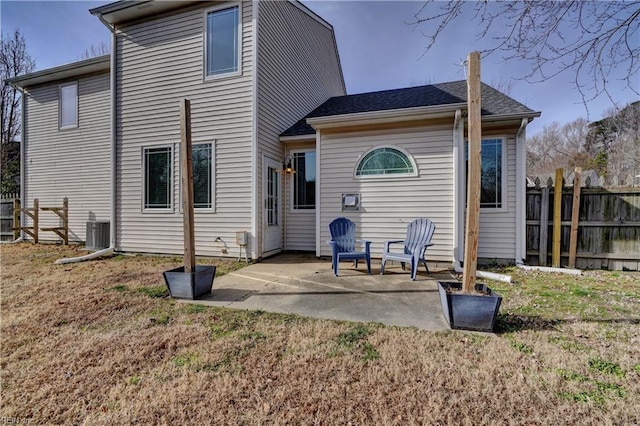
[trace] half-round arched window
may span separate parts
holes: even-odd
[[[386,176],[417,176],[417,168],[413,159],[406,151],[393,147],[378,147],[369,151],[363,155],[357,165],[355,175],[360,177],[377,176],[383,175]]]

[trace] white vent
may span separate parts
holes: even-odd
[[[109,246],[110,234],[110,223],[106,222],[88,221],[86,224],[86,248],[92,250],[98,250],[106,248]]]

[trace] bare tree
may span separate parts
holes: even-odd
[[[571,122],[561,125],[557,122],[544,127],[542,132],[527,139],[528,173],[532,175],[544,175],[553,173],[556,168],[569,168],[577,166],[587,169],[593,168],[593,158],[586,153],[584,146],[588,130],[588,122],[583,118],[579,118]]]
[[[539,82],[565,72],[573,73],[573,84],[581,95],[584,104],[601,94],[606,94],[615,105],[614,97],[610,91],[610,79],[616,70],[622,70],[627,89],[640,95],[637,79],[640,66],[640,1],[554,1],[520,0],[497,2],[482,1],[470,2],[459,0],[448,2],[429,0],[414,16],[414,20],[410,24],[421,27],[427,39],[427,51],[434,45],[444,29],[460,18],[467,18],[466,10],[471,14],[472,24],[478,24],[480,38],[494,34],[492,46],[482,52],[484,57],[501,51],[505,60],[527,61],[531,66],[530,71],[522,77],[529,82]],[[463,25],[471,25],[467,20]]]
[[[20,115],[19,102],[20,98],[18,90],[7,83],[7,79],[23,74],[31,72],[35,67],[35,62],[27,52],[24,38],[17,29],[12,36],[8,34],[2,37],[2,41],[0,55],[0,77],[2,81],[1,103],[0,107],[1,121],[1,142],[6,143],[14,141],[20,130]]]
[[[0,54],[0,77],[2,82],[0,106],[0,149],[1,188],[2,192],[17,192],[19,188],[20,167],[19,162],[19,145],[17,145],[17,136],[20,132],[20,119],[21,115],[20,106],[20,94],[15,88],[8,84],[7,79],[33,71],[36,64],[27,52],[25,40],[18,29],[12,34],[2,35]]]
[[[103,40],[98,44],[93,44],[86,49],[81,55],[80,59],[88,59],[109,54],[110,52],[110,48]]]

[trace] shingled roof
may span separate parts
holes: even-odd
[[[467,102],[467,84],[465,80],[452,82],[358,94],[334,97],[329,99],[280,135],[285,136],[313,135],[316,131],[305,122],[309,118],[322,117],[338,115],[398,109],[463,103]],[[482,83],[481,95],[482,99],[482,116],[510,114],[528,116],[535,116],[539,114],[506,95],[487,85]]]

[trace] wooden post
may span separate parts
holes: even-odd
[[[182,198],[183,220],[184,244],[184,271],[188,273],[195,272],[195,243],[194,220],[194,211],[193,204],[194,196],[193,185],[192,162],[191,120],[190,107],[190,101],[187,99],[182,99],[180,103],[181,115],[181,166]]]
[[[68,198],[64,197],[63,201],[62,216],[63,225],[62,234],[64,245],[68,245],[68,228],[69,230],[68,223],[69,225],[68,218]]]
[[[34,239],[34,243],[38,244],[39,240],[39,236],[38,238],[39,232],[39,199],[35,198],[34,201],[32,220],[33,220],[33,232],[32,236]]]
[[[467,203],[466,228],[463,279],[463,293],[472,292],[475,288],[477,264],[477,255],[479,228],[480,199],[481,149],[481,91],[480,68],[480,52],[471,52],[468,56],[468,76],[467,80],[468,92],[468,131],[469,135],[468,152]]]
[[[576,264],[577,244],[580,201],[581,189],[581,174],[582,170],[580,167],[576,167],[574,172],[573,193],[573,198],[571,222],[569,258],[568,263],[568,267],[574,269]]]
[[[549,202],[550,189],[547,187],[541,189],[541,204],[539,238],[539,259],[538,264],[541,266],[546,266],[547,262],[548,248],[548,224]]]
[[[14,240],[18,239],[20,235],[20,207],[21,209],[20,199],[15,198],[17,199],[14,199],[13,208],[13,225],[14,235],[13,233]]]
[[[554,189],[554,207],[553,230],[552,265],[554,267],[560,267],[561,241],[561,218],[562,202],[563,180],[563,169],[559,167],[556,171]]]

